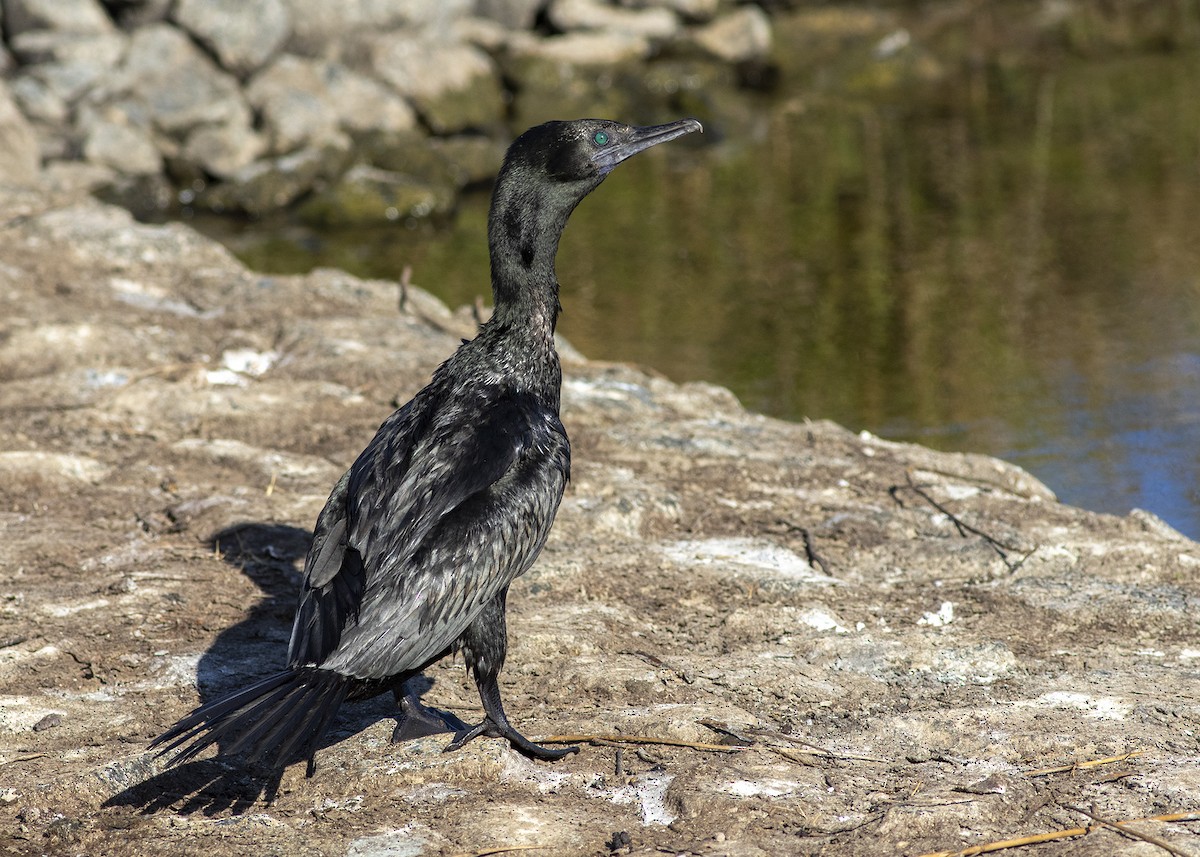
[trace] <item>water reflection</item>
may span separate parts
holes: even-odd
[[[957,79],[896,100],[808,100],[773,106],[757,138],[725,126],[720,143],[707,152],[658,152],[625,165],[576,212],[560,247],[559,276],[564,285],[562,332],[589,357],[645,363],[678,380],[705,379],[731,387],[748,407],[789,418],[819,417],[940,448],[994,453],[1031,469],[1066,501],[1104,512],[1147,507],[1193,537],[1200,537],[1200,133],[1200,59],[1179,55],[1043,62],[1035,68],[980,65]],[[470,199],[452,227],[304,237],[300,244],[288,230],[223,237],[252,265],[276,272],[332,264],[364,275],[395,277],[406,263],[414,267],[414,282],[459,305],[487,290],[486,196]]]

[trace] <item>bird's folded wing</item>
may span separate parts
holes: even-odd
[[[354,647],[365,657],[375,658],[367,649],[388,648],[392,659],[411,651],[418,660],[431,647],[449,645],[496,586],[484,586],[477,593],[464,577],[472,572],[462,568],[463,539],[479,540],[479,548],[488,551],[489,532],[501,523],[491,520],[487,497],[499,486],[545,468],[558,488],[552,504],[556,507],[569,465],[566,437],[557,416],[524,393],[483,389],[439,413],[422,415],[417,401],[392,416],[337,486],[320,517],[306,567],[306,579],[293,630],[289,664],[322,664],[337,650],[348,628],[356,628]],[[371,615],[371,629],[356,627],[365,610]],[[524,562],[527,551],[517,547],[515,561]],[[422,666],[397,663],[394,671]],[[386,637],[386,645],[371,642]],[[493,576],[507,570],[492,568]],[[339,661],[353,658],[344,652]]]

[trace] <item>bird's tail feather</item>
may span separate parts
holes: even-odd
[[[302,753],[308,760],[307,776],[311,776],[314,769],[313,756],[334,714],[345,699],[353,680],[332,671],[313,667],[302,667],[272,675],[244,689],[199,707],[153,741],[149,747],[162,747],[160,754],[187,744],[169,763],[173,765],[189,760],[213,744],[218,744],[218,756],[242,756],[249,762],[266,762],[276,768],[282,767]]]

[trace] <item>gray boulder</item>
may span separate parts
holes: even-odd
[[[0,80],[0,184],[32,184],[38,177],[40,162],[39,143],[33,130],[19,110],[6,85]]]
[[[329,56],[337,51],[332,46],[351,34],[384,32],[400,29],[433,29],[444,32],[458,19],[472,11],[472,0],[341,0],[284,0],[292,21],[292,34],[287,46],[288,51],[309,56]]]
[[[168,134],[181,137],[198,125],[248,122],[249,112],[236,79],[220,69],[182,32],[165,24],[154,24],[139,29],[132,35],[126,56],[110,80],[94,96],[98,102],[112,97],[128,95],[144,104],[157,127]]]
[[[504,114],[504,98],[497,71],[488,55],[474,46],[440,38],[432,31],[393,33],[363,38],[360,43],[365,49],[371,71],[414,105],[426,124],[437,134],[449,134],[468,129],[488,128],[501,125]]]
[[[22,73],[36,78],[57,99],[67,104],[72,103],[108,76],[120,61],[128,43],[128,36],[118,31],[92,33],[50,30],[29,30],[12,39],[13,50],[23,64]]]
[[[244,167],[219,184],[210,185],[196,201],[199,206],[216,211],[236,211],[255,216],[261,216],[290,205],[311,189],[318,180],[342,171],[349,151],[328,147],[308,147],[277,158],[256,161]]]
[[[252,129],[250,115],[246,113],[221,123],[203,125],[195,128],[188,134],[180,151],[180,155],[185,162],[199,167],[208,174],[222,178],[230,177],[262,155],[267,148],[262,136]]]
[[[496,22],[511,30],[528,30],[535,22],[537,15],[546,4],[546,0],[476,0],[476,14],[482,17]]]
[[[23,115],[29,120],[54,125],[64,123],[68,117],[68,107],[65,101],[44,81],[32,73],[16,77],[11,83],[11,93]]]
[[[702,23],[710,20],[716,15],[721,0],[622,0],[622,5],[634,9],[655,8],[670,9],[689,22]]]
[[[321,68],[321,75],[330,99],[331,105],[337,116],[342,129],[353,135],[376,132],[395,134],[411,132],[417,128],[417,117],[413,108],[402,98],[377,81],[356,72],[341,63],[326,63]]]
[[[339,63],[284,54],[255,77],[247,89],[247,98],[261,117],[273,153],[283,154],[308,145],[345,144],[345,134],[356,136],[373,133],[396,134],[411,132],[417,125],[416,114],[410,105],[386,86]]]
[[[158,173],[162,167],[162,156],[145,130],[115,121],[98,120],[91,124],[84,141],[83,152],[86,161],[108,167],[127,175],[148,175]]]
[[[670,10],[661,8],[627,9],[610,5],[599,0],[552,0],[548,10],[548,17],[553,25],[562,31],[593,30],[616,33],[626,33],[654,40],[668,40],[674,38],[680,30],[680,24],[675,14]]]
[[[272,154],[284,154],[309,144],[325,142],[339,136],[338,117],[333,109],[321,72],[321,62],[284,54],[252,80],[246,91],[247,99],[261,117]]]
[[[98,0],[4,0],[4,25],[7,36],[10,40],[26,32],[37,30],[50,30],[80,33],[107,33],[114,29],[113,23]]]
[[[222,67],[240,76],[244,76],[260,68],[274,56],[290,36],[291,16],[284,0],[179,0],[172,13],[172,18],[211,50]]]
[[[451,189],[426,182],[419,179],[369,166],[361,165],[350,169],[335,185],[301,205],[299,215],[310,223],[341,226],[379,224],[412,218],[424,218],[448,213],[454,209],[455,197]]]
[[[696,29],[692,35],[695,44],[714,57],[725,62],[737,62],[766,59],[770,51],[772,40],[771,21],[759,6],[745,6],[715,20],[710,24]]]

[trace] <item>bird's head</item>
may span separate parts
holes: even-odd
[[[518,314],[529,310],[522,304],[532,282],[540,283],[540,300],[553,308],[549,316],[557,316],[557,283],[554,273],[554,259],[561,233],[574,207],[622,161],[653,146],[702,129],[697,119],[685,119],[658,126],[636,127],[598,118],[569,121],[553,121],[531,128],[516,139],[509,148],[495,186],[489,218],[489,234],[494,292],[498,314],[511,304]]]
[[[581,119],[570,121],[553,121],[531,128],[520,136],[509,148],[501,174],[501,182],[510,174],[520,175],[528,180],[540,180],[558,186],[561,192],[577,196],[577,201],[593,189],[622,161],[653,146],[702,129],[700,122],[694,119],[684,119],[658,126],[638,127],[603,119]]]

